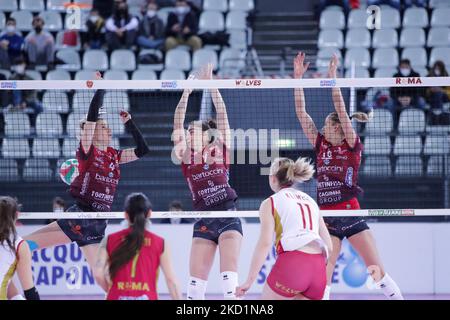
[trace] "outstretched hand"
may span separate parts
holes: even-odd
[[[303,78],[304,75],[308,69],[310,63],[309,62],[305,63],[305,58],[306,56],[304,52],[299,52],[297,56],[294,59],[294,76],[296,79],[300,79]]]
[[[103,79],[102,75],[100,71],[96,71],[95,76],[95,80],[103,80]]]
[[[198,73],[198,78],[201,80],[212,80],[213,78],[213,71],[214,67],[212,63],[208,63],[201,68]]]
[[[336,78],[337,76],[337,69],[339,62],[338,54],[334,53],[330,61],[328,71],[328,77],[331,78]]]
[[[122,110],[121,112],[120,110],[120,118],[123,124],[124,124],[131,119],[131,115],[126,111]]]

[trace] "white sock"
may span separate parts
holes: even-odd
[[[187,292],[187,299],[190,300],[205,300],[205,294],[207,285],[207,281],[199,278],[194,277],[190,277],[189,280]]]
[[[384,277],[377,283],[376,284],[378,288],[380,288],[383,293],[388,299],[393,300],[404,300],[404,299],[401,293],[400,289],[391,277],[386,273]]]
[[[19,295],[16,295],[9,300],[26,300],[22,295],[18,294]]]
[[[220,274],[221,279],[222,289],[224,295],[224,299],[227,300],[236,300],[236,294],[235,296],[236,289],[238,286],[238,274],[235,272],[229,271],[225,271]]]
[[[330,285],[326,285],[326,288],[325,288],[322,300],[330,300],[330,295],[331,287]]]

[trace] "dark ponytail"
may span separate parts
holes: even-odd
[[[2,196],[0,199],[0,246],[5,244],[17,255],[15,244],[17,238],[17,234],[15,226],[17,214],[19,210],[20,206],[15,199],[7,196]]]
[[[125,201],[125,210],[130,218],[131,230],[117,249],[112,252],[109,263],[109,273],[112,280],[121,268],[122,267],[134,258],[144,244],[145,236],[145,231],[148,213],[151,208],[151,203],[145,195],[141,193],[133,193],[128,196]]]

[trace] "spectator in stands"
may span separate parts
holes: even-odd
[[[140,47],[150,49],[159,49],[164,43],[164,23],[157,15],[158,6],[154,1],[149,3],[147,7],[147,11],[145,16],[140,23],[139,30],[139,35],[137,39],[137,42]]]
[[[24,39],[21,34],[17,32],[16,27],[16,20],[13,18],[8,18],[6,22],[6,31],[0,35],[0,64],[1,68],[5,69],[9,69],[11,64],[14,60],[22,55],[22,51],[24,43]]]
[[[367,0],[367,4],[368,6],[373,5],[384,5],[382,4],[388,5],[396,9],[400,10],[401,8],[401,1],[399,0]],[[423,7],[425,7],[427,2],[426,0],[404,0],[403,3],[404,7],[407,8],[411,7],[413,5]]]
[[[180,45],[188,45],[194,52],[202,47],[202,42],[200,38],[197,34],[198,30],[198,18],[192,11],[186,0],[176,0],[176,11],[169,14],[166,29],[166,34],[167,38],[165,44],[166,51],[174,48]]]
[[[193,219],[183,218],[171,218],[169,219],[160,219],[159,223],[166,224],[176,224],[193,223],[194,221]],[[168,211],[171,212],[179,212],[183,211],[183,207],[181,202],[177,200],[173,200],[169,205]]]
[[[94,9],[90,13],[89,18],[86,23],[87,30],[86,35],[86,47],[92,49],[101,49],[103,42],[103,38],[102,31],[105,25],[105,21],[100,15],[98,10]]]
[[[37,92],[34,90],[12,90],[13,98],[13,108],[17,110],[27,111],[31,113],[37,114],[43,111],[43,108],[37,97]],[[13,73],[9,80],[33,80],[32,78],[25,74],[26,66],[25,60],[21,56],[13,62],[13,68],[12,66]],[[34,121],[35,117],[32,117],[32,124]]]
[[[319,15],[326,7],[331,6],[339,6],[343,8],[346,13],[349,11],[350,11],[350,4],[349,0],[320,0],[319,9]]]
[[[427,100],[430,105],[431,109],[435,109],[442,110],[443,108],[443,104],[449,102],[450,91],[450,87],[431,87],[427,89]],[[443,61],[437,60],[429,71],[428,77],[447,77],[449,76]]]
[[[65,211],[65,201],[60,197],[55,197],[52,202],[53,212],[56,213],[61,213]],[[46,224],[49,224],[57,220],[58,219],[50,219],[46,221]]]
[[[42,18],[38,16],[33,18],[32,24],[34,31],[32,31],[26,36],[25,41],[25,50],[27,54],[30,65],[29,67],[33,70],[36,65],[47,65],[49,69],[53,69],[54,59],[55,46],[55,42],[53,36],[48,32],[43,30],[44,22]]]
[[[114,12],[114,8],[117,6],[118,2],[122,2],[122,0],[94,0],[93,3],[93,9],[97,10],[102,18],[104,19],[108,19],[113,13]]]
[[[139,24],[139,20],[135,17],[129,14],[128,5],[124,2],[119,2],[115,9],[114,13],[106,22],[106,41],[110,50],[113,50],[123,48],[129,48],[134,45],[137,35]]]

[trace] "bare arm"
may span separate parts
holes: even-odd
[[[306,106],[304,92],[303,88],[294,88],[294,96],[296,112],[298,118],[302,127],[304,133],[310,143],[314,146],[317,138],[318,131],[311,117],[306,111]],[[294,60],[294,77],[297,79],[301,79],[308,68],[309,63],[304,64],[305,54],[301,51]]]
[[[31,252],[27,242],[25,240],[20,246],[18,252],[19,259],[17,265],[17,273],[23,290],[25,291],[30,289],[34,287],[33,277],[32,272],[32,265]]]
[[[332,98],[334,106],[339,118],[344,134],[346,140],[350,147],[354,148],[356,138],[357,136],[352,124],[351,120],[347,113],[344,100],[341,91],[339,87],[332,87]],[[332,58],[330,62],[329,69],[329,78],[336,78],[337,74],[336,75],[337,66],[339,61],[336,53]]]
[[[176,108],[174,116],[174,130],[172,134],[172,140],[174,143],[175,151],[175,155],[180,161],[183,157],[184,153],[187,148],[186,143],[186,138],[184,128],[184,124],[186,111],[188,103],[189,96],[193,90],[187,89],[184,90],[181,98]],[[195,79],[192,75],[187,79]]]
[[[255,280],[265,261],[269,252],[273,245],[273,235],[275,223],[272,215],[271,208],[270,199],[266,199],[261,205],[259,211],[261,227],[260,232],[260,236],[257,244],[255,248],[248,276],[246,281],[243,285],[239,286],[236,290],[236,295],[241,296],[245,294],[249,289]]]
[[[319,234],[322,239],[327,247],[328,251],[328,252],[332,252],[333,248],[331,237],[325,223],[323,218],[321,214],[320,216],[319,223]]]
[[[93,268],[94,277],[99,286],[106,292],[108,293],[111,281],[109,277],[108,266],[109,268],[108,261],[109,257],[106,249],[107,237],[105,237],[101,243],[98,250],[96,262]]]
[[[170,295],[173,300],[181,300],[180,286],[174,272],[172,265],[170,254],[170,249],[166,241],[163,254],[161,256],[160,261],[161,267],[165,277],[167,285]]]

